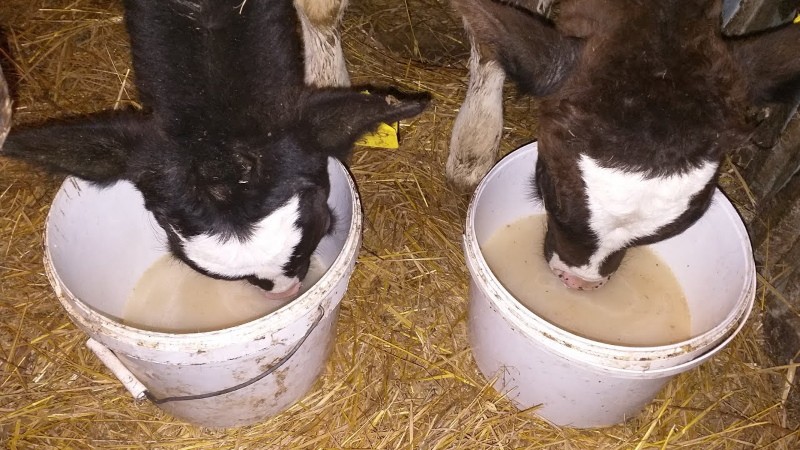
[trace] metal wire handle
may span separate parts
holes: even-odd
[[[298,350],[321,321],[325,313],[321,304],[318,308],[319,314],[306,333],[292,349],[284,356],[268,369],[255,377],[242,383],[223,389],[207,393],[181,396],[174,396],[159,398],[153,395],[149,390],[145,390],[144,394],[148,400],[157,405],[169,402],[195,400],[204,399],[230,393],[253,384],[264,378],[272,373],[288,361]]]

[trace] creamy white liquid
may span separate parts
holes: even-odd
[[[606,343],[633,346],[654,346],[674,343],[690,338],[690,316],[687,302],[680,286],[669,268],[647,247],[630,248],[620,268],[603,287],[592,291],[581,291],[567,288],[551,271],[542,254],[545,225],[545,215],[536,215],[524,218],[497,231],[481,248],[484,257],[495,275],[509,292],[524,305],[539,316],[564,329],[581,336]]]
[[[245,323],[264,316],[282,307],[305,292],[318,281],[328,269],[316,258],[312,258],[311,265],[298,294],[291,298],[280,300],[268,300],[261,289],[243,280],[235,281],[217,280],[198,273],[170,255],[165,255],[148,268],[137,283],[126,302],[122,316],[123,323],[137,328],[168,333],[188,333],[218,330]]]

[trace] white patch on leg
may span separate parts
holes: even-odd
[[[283,268],[289,261],[302,236],[302,232],[296,225],[299,215],[299,196],[294,196],[288,202],[265,217],[255,225],[251,237],[244,241],[234,237],[224,240],[217,235],[203,234],[186,239],[180,236],[186,256],[198,266],[211,273],[227,277],[239,277],[254,276],[258,278],[271,280],[274,284],[273,292],[282,292],[292,287],[299,281],[297,277],[286,277],[283,273]]]
[[[8,91],[7,84],[3,76],[2,70],[0,68],[0,150],[10,130],[11,124],[12,107],[11,100]]]
[[[446,167],[446,173],[449,179],[460,187],[475,187],[495,162],[501,136],[503,123],[503,100],[502,96],[505,73],[499,63],[491,60],[482,62],[476,46],[473,41],[470,60],[470,79],[465,99],[454,122],[450,144],[450,149]]]
[[[553,9],[552,7],[556,0],[540,0],[536,6],[536,10],[537,14],[544,16],[549,18]]]
[[[337,18],[333,21],[334,25],[329,27],[316,27],[301,8],[298,8],[298,15],[301,21],[303,36],[305,63],[305,84],[320,87],[344,87],[351,86],[345,60],[341,45],[340,35],[337,27],[344,9],[343,4]]]
[[[652,235],[661,228],[672,223],[688,209],[689,203],[714,177],[719,163],[709,161],[683,174],[648,178],[642,173],[602,167],[594,159],[582,154],[579,165],[586,187],[586,194],[590,217],[590,227],[599,239],[599,248],[591,257],[589,263],[581,267],[568,267],[560,259],[551,262],[551,267],[568,271],[588,281],[598,281],[603,279],[599,272],[600,266],[607,256],[623,248],[636,239]]]

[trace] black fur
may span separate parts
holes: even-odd
[[[247,240],[253,225],[295,195],[301,196],[300,217],[297,224],[304,236],[283,272],[288,276],[305,276],[311,252],[330,227],[331,217],[325,202],[328,194],[327,157],[346,158],[359,136],[382,122],[390,122],[417,115],[428,103],[428,95],[391,96],[366,95],[347,89],[305,87],[302,46],[297,15],[290,0],[125,0],[126,24],[130,35],[136,83],[143,106],[143,111],[105,112],[85,117],[13,129],[1,154],[16,157],[104,185],[123,179],[131,180],[143,194],[146,206],[167,232],[174,254],[198,270],[220,278],[189,260],[183,252],[176,232],[187,238],[204,233]],[[270,290],[271,280],[251,280]]]

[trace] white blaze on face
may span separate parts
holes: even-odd
[[[587,281],[600,281],[604,279],[599,272],[601,264],[607,256],[621,249],[634,240],[651,235],[661,228],[672,223],[687,210],[690,200],[709,183],[716,172],[718,163],[708,161],[688,172],[669,176],[648,178],[642,173],[602,167],[597,161],[582,154],[579,165],[586,188],[586,195],[590,216],[589,225],[598,238],[598,249],[591,257],[588,264],[580,267],[568,267],[555,253],[550,262],[551,268],[569,272]]]
[[[283,273],[283,268],[289,261],[302,236],[302,230],[295,225],[299,217],[299,196],[294,196],[286,203],[265,217],[254,226],[252,234],[249,239],[242,241],[235,237],[223,241],[219,235],[203,234],[186,239],[180,236],[186,256],[198,266],[211,273],[227,277],[239,277],[254,276],[258,278],[271,280],[274,284],[273,292],[283,292],[295,286],[299,281],[297,277],[286,277]]]

